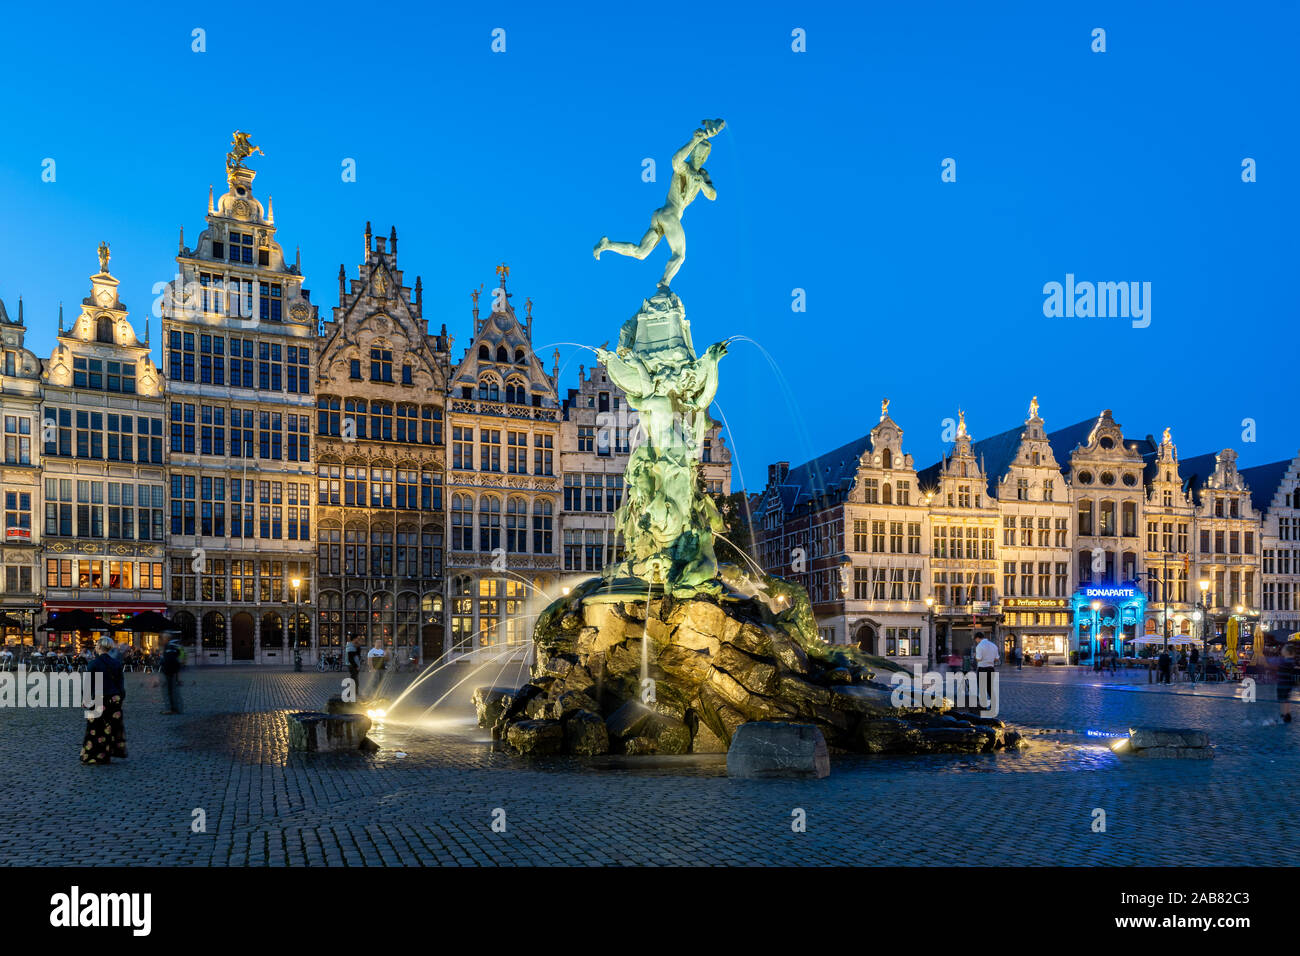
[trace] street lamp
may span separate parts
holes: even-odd
[[[291,631],[291,640],[294,658],[294,670],[298,672],[302,671],[302,659],[297,640],[300,614],[300,589],[302,582],[300,578],[294,577],[290,582],[294,592],[294,613]]]
[[[1208,669],[1209,647],[1208,642],[1210,619],[1208,604],[1208,590],[1211,582],[1206,578],[1202,578],[1197,581],[1200,594],[1200,601],[1198,605],[1201,614],[1202,660],[1202,681],[1206,680]]]
[[[932,669],[936,661],[934,639],[935,641],[934,626],[934,608],[935,600],[933,596],[926,596],[925,603],[927,607],[928,632],[928,650],[927,655],[928,667]]]
[[[1090,636],[1090,662],[1095,668],[1098,650],[1100,621],[1099,614],[1102,604],[1101,600],[1094,599],[1090,605],[1093,615],[1093,621],[1092,632]]]

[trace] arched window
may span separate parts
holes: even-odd
[[[549,498],[539,498],[534,501],[533,508],[533,552],[537,554],[551,554],[553,546],[552,528],[553,516],[553,504]]]
[[[883,450],[882,459],[882,467],[885,469],[892,469],[892,464],[893,462],[891,449],[887,448]]]
[[[520,348],[515,350],[515,364],[522,365],[526,364],[526,356],[524,350]]]
[[[479,360],[490,361],[490,351],[487,345],[485,344],[479,346],[478,354]]]
[[[519,497],[512,497],[507,501],[506,518],[506,550],[510,553],[522,553],[527,551],[527,501]]]
[[[226,641],[226,627],[224,615],[218,612],[211,612],[203,616],[201,634],[202,645],[203,649],[224,650]]]
[[[472,579],[466,575],[458,575],[451,580],[450,588],[451,608],[451,650],[457,653],[465,653],[473,649],[474,619],[474,605]]]
[[[458,493],[453,495],[451,511],[452,549],[468,551],[473,549],[473,509],[472,498],[467,494]]]
[[[882,504],[892,504],[892,487],[890,483],[886,482],[882,487]]]
[[[348,639],[355,637],[363,644],[368,643],[368,618],[367,597],[363,592],[354,591],[348,593],[345,599],[344,622],[344,636]]]
[[[370,639],[373,644],[374,638],[380,638],[386,646],[393,644],[393,630],[395,622],[394,614],[395,610],[393,594],[385,590],[372,595],[370,599]]]
[[[320,594],[319,642],[322,647],[329,648],[337,648],[342,646],[342,621],[341,596],[338,592],[328,591]]]
[[[418,646],[419,640],[418,626],[419,622],[419,596],[412,592],[404,592],[397,597],[397,621],[396,644],[400,647],[409,649]]]
[[[480,532],[479,551],[493,551],[501,546],[501,499],[494,496],[486,495],[480,499],[479,508],[479,524]]]
[[[197,626],[194,616],[188,612],[182,611],[172,615],[173,624],[180,630],[180,642],[184,645],[191,646],[195,644]]]
[[[114,343],[112,318],[106,315],[102,315],[97,318],[96,327],[96,341],[106,343]]]
[[[283,625],[281,616],[274,612],[269,612],[263,615],[261,623],[261,647],[266,648],[281,648],[283,644]]]
[[[505,400],[507,403],[520,405],[527,404],[527,386],[523,379],[514,376],[507,381],[505,389]]]
[[[500,385],[498,380],[493,376],[484,376],[479,380],[478,389],[478,397],[481,400],[492,401],[500,401]]]
[[[507,349],[503,345],[499,345],[496,351],[496,361],[502,363],[506,363],[509,361]]]

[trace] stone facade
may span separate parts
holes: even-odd
[[[1289,461],[1276,463],[1269,477],[1281,474],[1274,481],[1262,481],[1256,492],[1257,507],[1266,509],[1262,530],[1261,567],[1262,589],[1261,609],[1262,625],[1267,632],[1283,639],[1300,631],[1300,454]],[[1255,485],[1257,480],[1251,468],[1245,471],[1251,484]],[[1270,485],[1272,493],[1259,494]]]
[[[83,608],[113,624],[143,610],[165,611],[166,471],[164,428],[164,381],[151,356],[147,330],[144,341],[138,338],[118,293],[118,280],[107,271],[108,249],[101,247],[101,270],[90,278],[91,288],[72,327],[65,330],[61,316],[56,347],[42,370],[42,535],[44,610],[50,615]],[[74,634],[51,635],[50,643],[75,643]]]
[[[1049,433],[1034,401],[1023,427],[973,442],[960,415],[950,454],[919,472],[887,439],[902,432],[887,416],[866,436],[793,469],[787,461],[769,465],[767,487],[753,498],[756,557],[767,571],[796,581],[809,589],[821,636],[832,643],[859,643],[872,654],[927,661],[968,650],[977,632],[995,634],[1004,651],[1041,652],[1057,662],[1091,640],[1094,614],[1081,599],[1089,588],[1122,585],[1138,592],[1142,614],[1105,609],[1094,615],[1101,647],[1122,639],[1127,653],[1140,637],[1164,634],[1196,639],[1221,633],[1232,616],[1243,624],[1243,645],[1258,625],[1278,636],[1295,631],[1300,584],[1300,498],[1300,462],[1278,462],[1238,472],[1234,450],[1181,459],[1171,438],[1127,437],[1109,412]],[[921,602],[931,601],[932,630],[924,604],[897,608],[900,628],[922,619],[920,649],[881,636],[872,615],[883,612],[858,596],[876,600],[883,585],[892,597],[900,575],[904,589],[920,564]],[[897,524],[909,542],[911,522],[920,522],[922,561],[907,546],[892,548]],[[898,499],[899,479],[915,474],[917,492],[906,507]],[[1208,613],[1198,608],[1200,580],[1209,582]],[[889,461],[894,473],[890,499],[884,496]],[[865,533],[866,550],[853,545]]]
[[[38,564],[42,526],[40,504],[42,499],[40,426],[41,362],[25,345],[26,330],[20,298],[17,320],[11,318],[0,300],[0,423],[4,444],[0,459],[0,485],[2,489],[3,520],[0,524],[0,613],[15,624],[0,623],[0,635],[15,642],[32,641],[39,606],[43,568]]]
[[[373,236],[367,222],[364,259],[357,278],[348,283],[340,265],[339,305],[325,325],[316,378],[317,430],[317,583],[320,613],[320,648],[327,653],[340,655],[343,641],[357,636],[365,647],[378,638],[404,658],[435,659],[443,654],[445,518],[445,406],[450,341],[445,330],[430,336],[422,311],[422,283],[418,276],[412,292],[398,267],[396,227],[387,239]]]
[[[1035,398],[1009,469],[997,480],[996,495],[1000,517],[999,560],[1002,570],[1001,588],[1003,652],[1016,648],[1025,653],[1064,657],[1067,652],[1070,632],[1068,601],[1074,584],[1070,528],[1073,516],[1071,495],[1047,436]]]
[[[227,192],[214,200],[210,191],[205,227],[193,248],[185,247],[183,233],[176,259],[177,275],[163,301],[164,366],[168,384],[169,583],[168,608],[188,642],[197,641],[200,662],[287,662],[296,646],[310,654],[316,642],[313,630],[313,506],[315,477],[312,458],[318,312],[304,287],[299,260],[289,261],[276,237],[273,203],[265,207],[253,194],[254,170],[227,163]]]
[[[560,570],[556,521],[560,510],[562,481],[558,457],[562,416],[558,394],[558,363],[548,375],[532,348],[532,300],[526,302],[523,322],[518,318],[507,291],[508,266],[498,266],[499,286],[492,291],[489,315],[481,319],[477,291],[473,296],[473,336],[450,378],[446,412],[449,448],[447,476],[450,540],[447,554],[449,634],[446,653],[455,658],[497,645],[522,648],[531,637],[531,616],[555,596]]]

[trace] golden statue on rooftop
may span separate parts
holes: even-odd
[[[227,169],[243,168],[243,160],[256,153],[266,156],[261,147],[250,143],[250,134],[238,130],[233,133],[231,151],[227,153]]]
[[[109,245],[105,242],[101,241],[98,246],[98,255],[100,266],[100,273],[105,275],[108,271],[108,264],[111,257]]]

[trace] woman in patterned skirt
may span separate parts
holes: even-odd
[[[91,675],[99,674],[102,681],[102,710],[97,717],[88,717],[85,736],[80,758],[83,764],[108,764],[114,756],[122,760],[127,756],[122,712],[125,692],[122,663],[110,652],[116,647],[112,638],[104,637],[98,643],[99,654],[87,668]]]

